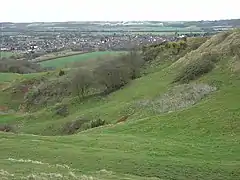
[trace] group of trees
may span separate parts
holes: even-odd
[[[108,57],[108,59],[98,61],[103,61],[97,67],[92,70],[80,68],[73,73],[72,84],[73,93],[82,99],[83,98],[91,93],[91,90],[98,89],[98,92],[102,93],[107,94],[119,89],[128,83],[132,80],[140,77],[140,70],[144,63],[144,60],[138,52],[132,51],[132,52],[118,56]]]
[[[60,102],[63,97],[71,95],[78,97],[79,100],[82,100],[88,96],[92,96],[97,94],[106,95],[119,89],[128,83],[132,80],[140,77],[141,73],[141,68],[145,62],[140,54],[135,51],[133,51],[126,54],[115,56],[108,56],[103,59],[98,60],[99,64],[95,67],[91,69],[82,67],[75,68],[69,71],[60,70],[56,77],[52,77],[34,85],[34,88],[31,88],[25,95],[25,103],[29,108],[33,105],[39,106],[49,104],[56,102]]]
[[[17,73],[24,74],[38,72],[44,71],[44,70],[39,64],[28,62],[30,61],[24,60],[7,59],[4,59],[0,60],[0,72],[6,72]]]

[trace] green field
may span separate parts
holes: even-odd
[[[38,73],[26,74],[10,73],[0,73],[0,83],[5,82],[11,82],[15,80],[24,79],[30,79],[37,76],[43,75],[45,73]]]
[[[119,52],[104,51],[102,52],[95,52],[83,54],[71,56],[61,58],[57,58],[53,60],[45,61],[41,62],[40,64],[44,67],[54,67],[61,68],[70,65],[72,63],[73,63],[77,62],[91,59],[95,59],[102,56],[109,55],[115,55],[117,53],[121,53]]]
[[[168,62],[158,65],[155,71],[131,82],[121,89],[101,98],[92,98],[76,103],[73,98],[67,102],[70,108],[70,114],[66,117],[55,117],[48,107],[33,113],[24,113],[0,115],[0,123],[18,124],[20,134],[6,133],[0,132],[0,175],[6,179],[36,179],[72,180],[77,179],[82,180],[154,180],[197,180],[201,179],[208,180],[238,180],[240,176],[240,143],[240,77],[240,60],[234,55],[229,54],[215,62],[214,70],[212,70],[187,84],[193,87],[193,92],[183,88],[183,91],[164,96],[174,89],[180,90],[185,84],[172,83],[181,68],[195,60],[201,59],[203,52],[229,52],[229,43],[240,43],[240,33],[231,33],[233,34],[215,36],[196,50],[189,53],[175,62]],[[80,132],[74,135],[60,136],[59,131],[64,123],[78,119],[80,117],[94,118],[99,117],[106,120],[111,124],[101,127],[95,128]],[[207,91],[209,87],[216,87],[213,91],[204,95],[194,103],[189,105],[193,97]],[[118,119],[129,113],[133,115],[124,123],[115,124]],[[175,109],[177,104],[184,105],[189,106],[183,108]],[[157,104],[162,97],[167,97],[162,104]],[[167,105],[171,107],[164,112],[160,111]],[[187,92],[186,98],[183,93]]]
[[[13,52],[0,51],[0,57],[9,57],[15,54],[11,53]]]

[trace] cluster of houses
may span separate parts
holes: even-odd
[[[35,52],[40,52],[44,53],[55,52],[68,49],[72,49],[74,51],[91,51],[114,50],[126,50],[130,48],[143,45],[156,43],[160,43],[166,41],[173,41],[177,38],[182,36],[171,35],[149,34],[136,34],[132,33],[126,34],[118,34],[114,33],[110,34],[84,33],[76,32],[46,33],[48,32],[39,33],[36,32],[31,34],[27,34],[5,35],[0,37],[1,45],[1,51],[12,51],[24,53]],[[189,34],[183,36],[190,36]]]

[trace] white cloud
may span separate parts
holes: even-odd
[[[1,9],[0,10],[0,21],[26,22],[33,21],[76,21],[99,20],[111,21],[118,20],[195,20],[206,20],[221,19],[240,18],[240,13],[238,7],[238,0],[196,0],[154,0],[60,0],[0,0]]]

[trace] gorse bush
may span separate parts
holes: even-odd
[[[59,102],[66,96],[67,96],[71,95],[71,91],[70,86],[71,86],[71,82],[67,77],[63,76],[60,77],[62,78],[54,78],[47,81],[44,81],[35,86],[32,86],[26,94],[25,93],[24,101],[27,106],[27,108],[30,107],[46,105],[54,103]]]
[[[68,135],[72,134],[89,129],[98,127],[102,126],[106,124],[106,121],[101,119],[100,118],[95,120],[91,120],[84,118],[81,118],[65,123],[63,127],[62,128],[62,133],[64,134],[68,134]]]
[[[142,52],[143,52],[143,56],[145,61],[152,61],[156,59],[159,56],[168,55],[166,56],[177,55],[182,51],[185,50],[188,46],[187,42],[183,41],[179,41],[177,42],[166,42],[159,44],[155,45],[151,45],[143,47]]]
[[[75,120],[65,123],[65,124],[62,129],[62,133],[64,134],[68,134],[68,135],[76,133],[82,130],[88,129],[90,128],[89,124],[90,120],[84,118],[80,118],[76,120]]]
[[[206,52],[204,53],[202,53],[200,57],[197,59],[191,61],[186,65],[182,68],[175,78],[173,82],[176,82],[187,83],[192,80],[194,80],[207,73],[211,71],[215,67],[215,63],[219,60],[219,56],[218,53]]]
[[[99,119],[91,121],[91,128],[99,127],[105,125],[106,124],[105,120]]]
[[[167,41],[160,44],[157,44],[145,46],[142,49],[143,57],[146,62],[150,62],[160,58],[161,61],[167,60],[171,60],[171,61],[179,59],[179,58],[184,56],[186,53],[196,49],[200,47],[203,43],[207,41],[208,38],[206,37],[195,37],[193,38],[188,38],[187,41],[180,40],[176,42],[167,42]]]

